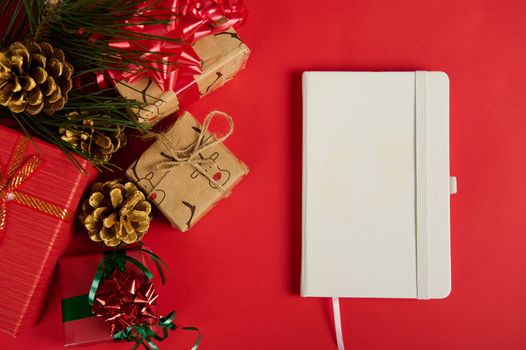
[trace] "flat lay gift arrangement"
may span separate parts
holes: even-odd
[[[157,301],[168,297],[161,292],[171,267],[143,243],[156,238],[149,232],[154,214],[163,214],[176,231],[190,231],[212,208],[228,198],[250,170],[225,143],[233,134],[235,122],[229,114],[216,110],[196,118],[184,109],[223,85],[245,68],[251,51],[238,34],[248,12],[241,0],[0,0],[0,254],[0,329],[14,336],[26,331],[38,320],[57,261],[61,288],[64,344],[70,346],[112,341],[130,342],[130,348],[160,349],[160,343],[175,332],[188,331],[195,335],[193,350],[203,341],[198,327],[180,325],[174,311],[159,310]],[[449,225],[450,194],[456,191],[456,181],[449,173],[449,80],[443,72],[306,72],[303,77],[303,192],[301,297],[332,297],[337,349],[344,350],[339,298],[346,297],[445,299],[451,290],[450,234]],[[154,142],[122,169],[114,164],[115,156],[127,151],[130,133],[146,146],[146,139]],[[75,232],[84,234],[93,251],[91,255],[62,256]],[[162,120],[171,126],[160,132],[156,124]],[[100,172],[113,178],[98,180]],[[193,269],[189,263],[176,269]]]
[[[198,328],[177,326],[174,311],[161,314],[156,305],[169,268],[164,261],[140,241],[148,235],[155,205],[180,232],[188,230],[221,199],[229,195],[236,184],[248,173],[248,169],[223,143],[233,133],[234,119],[224,112],[213,111],[200,122],[183,109],[221,86],[246,66],[250,51],[237,32],[248,16],[242,0],[38,0],[32,1],[0,0],[1,16],[0,75],[0,301],[4,308],[0,316],[0,329],[15,336],[33,326],[39,318],[55,266],[77,231],[90,237],[93,255],[61,257],[59,265],[65,345],[76,345],[116,340],[130,342],[132,348],[159,349],[158,343],[177,330],[196,332],[195,350],[202,341]],[[130,131],[154,142],[125,172],[111,162],[117,152],[125,152]],[[152,128],[158,121],[172,115],[174,125],[165,132],[157,132]],[[212,122],[228,126],[226,133],[218,135],[210,131]],[[113,172],[114,179],[96,182],[101,172]],[[105,253],[96,253],[102,247],[106,247]]]

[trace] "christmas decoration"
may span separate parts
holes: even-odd
[[[14,42],[5,50],[0,53],[0,104],[9,108],[12,112],[17,113],[25,112],[33,117],[43,110],[47,115],[63,108],[68,98],[68,93],[72,88],[72,82],[73,66],[66,61],[63,50],[54,49],[51,44],[45,42],[37,43],[33,41],[24,42]]]
[[[63,297],[62,306],[65,335],[65,345],[80,345],[113,339],[135,343],[133,349],[142,346],[148,349],[159,349],[153,341],[161,341],[168,337],[170,331],[174,331],[179,327],[174,323],[175,315],[173,311],[164,316],[157,316],[156,303],[158,296],[154,276],[160,276],[161,284],[165,283],[166,264],[156,255],[139,242],[137,249],[120,249],[104,252],[101,260],[101,255],[74,256],[61,259],[59,266]],[[197,332],[198,336],[192,350],[197,349],[201,340],[198,329],[194,327],[180,327],[180,329]],[[155,270],[149,267],[155,265]]]
[[[144,274],[131,271],[125,274],[119,270],[115,270],[112,274],[101,282],[98,287],[93,306],[93,313],[98,316],[104,318],[110,325],[112,334],[123,331],[129,326],[135,326],[141,324],[154,324],[157,318],[154,313],[153,306],[158,295],[152,282]]]
[[[172,225],[182,231],[188,230],[200,219],[220,200],[230,194],[232,190],[249,172],[248,167],[233,154],[223,143],[233,133],[233,122],[231,117],[222,112],[215,111],[209,114],[202,125],[188,112],[184,113],[166,133],[158,135],[158,140],[149,147],[129,168],[126,173],[128,177],[147,193],[148,197],[168,219]],[[221,137],[217,137],[209,132],[209,126],[214,118],[221,118],[228,123],[228,132]]]
[[[181,110],[219,88],[231,80],[245,67],[250,55],[250,49],[241,39],[233,28],[226,31],[203,37],[193,44],[192,48],[201,61],[201,73],[197,75],[182,75],[177,78],[174,85],[171,89],[165,90],[164,83],[160,85],[153,80],[145,78],[133,82],[125,81],[115,84],[121,96],[144,103],[143,107],[131,109],[136,120],[152,127],[163,119]]]
[[[249,51],[230,29],[244,23],[248,11],[241,0],[226,1],[218,0],[154,0],[73,0],[69,1],[49,0],[20,1],[16,0],[0,0],[0,23],[7,23],[0,44],[0,103],[9,111],[5,114],[20,124],[22,130],[37,134],[43,139],[58,146],[68,155],[75,153],[87,159],[100,169],[112,166],[108,162],[117,147],[113,141],[97,133],[96,151],[82,144],[76,137],[85,138],[90,122],[82,120],[73,124],[69,113],[108,115],[107,123],[120,135],[121,126],[146,132],[152,124],[180,105],[194,100],[220,86],[244,66]],[[122,86],[151,80],[162,91],[176,93],[177,99],[171,98],[159,113],[152,112],[152,106],[158,103],[160,96],[155,94],[155,102],[145,97],[139,100],[128,91],[122,92]],[[232,39],[228,50],[205,49],[198,55],[198,41],[211,36]],[[130,112],[139,113],[139,121],[130,116]],[[202,78],[194,80],[194,76],[201,73]],[[146,126],[139,123],[146,120]],[[208,57],[211,52],[216,56]]]
[[[120,180],[114,180],[102,183],[100,182],[94,184],[91,189],[88,199],[84,201],[79,219],[88,231],[90,238],[96,242],[103,242],[106,246],[115,247],[122,243],[127,244],[131,244],[140,241],[149,228],[151,207],[150,203],[146,200],[144,195],[133,183],[129,182],[122,184]]]
[[[126,146],[127,142],[127,138],[123,126],[113,126],[108,122],[112,119],[109,116],[103,115],[96,120],[90,119],[88,115],[84,115],[81,126],[77,124],[67,129],[63,127],[59,129],[59,133],[62,139],[72,145],[73,147],[81,149],[82,151],[91,155],[97,160],[104,162],[108,162],[116,151]],[[66,116],[71,120],[77,120],[81,118],[79,112],[71,112]]]
[[[146,349],[159,350],[154,341],[162,341],[176,328],[174,311],[159,317],[155,305],[158,295],[150,266],[155,264],[164,285],[163,262],[139,242],[150,229],[152,200],[176,227],[186,231],[221,199],[229,195],[234,187],[249,171],[222,143],[233,133],[233,119],[221,112],[212,112],[201,125],[187,113],[167,133],[155,134],[149,130],[160,119],[220,87],[245,66],[250,51],[234,29],[246,20],[247,12],[242,0],[0,0],[0,117],[19,128],[25,135],[0,128],[0,255],[7,258],[0,261],[0,304],[10,306],[0,317],[0,329],[16,335],[33,324],[44,300],[55,262],[68,244],[74,217],[78,218],[92,240],[111,248],[103,256],[95,271],[83,260],[68,270],[81,279],[94,275],[88,286],[84,282],[79,294],[69,294],[62,302],[67,345],[112,339],[134,343],[133,349],[143,345]],[[127,172],[132,182],[117,180],[94,183],[81,203],[81,192],[95,180],[95,170],[121,169],[110,163],[116,153],[128,144],[128,131],[158,138]],[[214,116],[222,116],[229,124],[228,132],[219,138],[208,130]],[[77,285],[78,279],[70,276],[62,285]],[[121,249],[123,245],[133,245],[137,254]],[[102,334],[95,324],[94,320],[107,327]],[[193,327],[180,327],[184,330],[199,331]],[[198,349],[200,334],[192,350]]]

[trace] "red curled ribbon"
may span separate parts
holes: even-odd
[[[246,8],[242,0],[152,0],[145,2],[138,6],[136,14],[128,20],[125,30],[137,33],[136,40],[114,40],[109,43],[111,47],[132,52],[145,52],[141,58],[149,63],[147,68],[141,65],[130,64],[123,70],[111,70],[107,72],[114,81],[127,80],[130,84],[144,78],[150,78],[164,91],[175,90],[178,80],[184,77],[190,77],[202,73],[201,66],[201,60],[192,47],[196,41],[206,36],[222,32],[231,27],[238,27],[245,22],[247,14]],[[143,24],[147,18],[169,19],[167,24]],[[172,40],[161,40],[167,38]]]

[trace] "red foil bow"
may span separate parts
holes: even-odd
[[[154,313],[152,308],[158,296],[153,285],[146,275],[133,271],[124,273],[117,269],[106,279],[104,279],[98,287],[93,306],[93,313],[103,318],[110,323],[112,335],[123,330],[129,326],[145,324],[153,324],[157,322],[157,318]]]
[[[129,20],[126,29],[139,34],[138,39],[133,41],[118,40],[108,43],[112,47],[133,52],[142,51],[147,52],[141,57],[148,62],[148,67],[131,64],[124,71],[110,70],[109,74],[113,80],[119,81],[125,80],[132,83],[143,78],[150,78],[164,91],[175,90],[179,78],[201,74],[201,60],[192,47],[195,42],[203,37],[225,31],[231,27],[237,27],[243,24],[246,19],[247,11],[242,0],[153,0],[144,2],[138,7],[136,15]],[[168,16],[168,24],[141,24],[148,18],[167,19]],[[175,40],[165,40],[152,38],[150,36],[167,38]]]

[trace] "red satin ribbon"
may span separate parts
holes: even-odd
[[[238,27],[245,22],[247,14],[246,8],[242,0],[153,0],[143,3],[138,7],[136,15],[127,21],[129,25],[126,29],[130,31],[150,36],[157,36],[178,40],[145,39],[130,41],[117,40],[110,42],[110,46],[124,50],[137,51],[147,51],[142,58],[149,62],[147,67],[131,64],[123,71],[112,70],[108,72],[111,78],[116,81],[125,80],[132,83],[144,78],[150,78],[164,91],[175,91],[177,86],[181,86],[181,81],[202,73],[201,66],[201,60],[192,47],[195,42],[203,37],[225,31],[231,27]],[[147,18],[155,18],[166,19],[168,16],[169,24],[155,24],[149,25],[139,24]],[[98,78],[99,83],[104,79]]]

